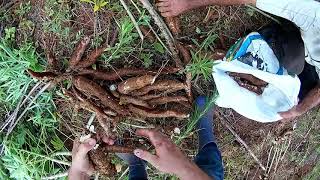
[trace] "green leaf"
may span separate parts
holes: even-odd
[[[85,2],[95,4],[94,1],[90,0],[80,0],[80,2]]]
[[[97,12],[100,8],[96,3],[94,6],[94,12]]]
[[[63,149],[64,147],[64,142],[57,136],[55,136],[51,141],[51,143],[53,146],[55,150],[59,151]]]
[[[155,44],[154,42],[154,46],[155,50],[162,54],[166,51],[165,50],[164,48],[160,43],[156,42]]]

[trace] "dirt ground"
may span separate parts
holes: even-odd
[[[309,136],[316,136],[311,133],[319,128],[319,110],[315,110],[302,117],[297,124],[298,129],[302,128],[302,137],[296,133],[292,133],[293,123],[284,124],[274,123],[259,123],[243,117],[231,110],[216,107],[215,112],[216,117],[214,127],[215,133],[224,161],[226,179],[299,179],[311,172],[320,156],[311,152],[315,142],[308,142]],[[61,62],[62,67],[70,56],[76,43],[80,39],[79,34],[84,35],[94,34],[108,39],[116,24],[113,19],[123,16],[124,12],[116,13],[111,10],[105,9],[94,15],[91,5],[80,3],[53,3],[53,7],[62,9],[71,17],[65,19],[60,25],[59,30],[68,32],[66,36],[50,31],[45,31],[43,24],[52,18],[45,6],[49,5],[43,0],[31,0],[32,9],[26,18],[33,22],[32,37],[41,53],[45,49],[53,51]],[[206,34],[211,33],[217,35],[212,52],[216,49],[222,49],[226,50],[239,38],[266,25],[271,20],[245,6],[236,6],[220,7],[212,6],[192,11],[180,16],[182,27],[182,34],[177,38],[181,41],[191,43],[192,39],[203,40]],[[73,104],[57,98],[55,101],[64,126],[61,126],[62,132],[69,136],[81,133],[85,130],[83,121],[91,116],[88,112],[74,108]],[[147,124],[128,119],[117,129],[124,141],[132,139],[135,127],[161,127],[162,131],[172,137],[175,127],[182,127],[185,122],[168,120],[165,122],[153,119]],[[238,142],[221,121],[227,121],[235,131],[248,145],[260,160],[267,168],[267,172],[263,172],[242,145]],[[206,82],[199,80],[193,82],[194,94],[209,94],[215,89],[212,81]],[[194,156],[197,144],[196,137],[192,136],[182,143],[182,148],[190,157]],[[141,61],[135,60],[136,54],[132,53],[124,57],[124,61],[113,64],[115,68],[127,66],[128,62],[133,66],[142,67]],[[18,41],[24,40],[28,29],[20,28],[18,32]],[[155,54],[156,62],[152,68],[161,65],[161,61],[166,57]],[[290,156],[300,157],[305,151],[305,159],[293,160]],[[70,148],[72,142],[69,137],[66,141],[66,146]],[[20,18],[15,23],[24,20]],[[182,78],[177,75],[176,79]],[[311,121],[315,122],[310,126]],[[91,48],[96,47],[92,44]]]

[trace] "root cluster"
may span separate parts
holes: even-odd
[[[101,47],[89,52],[87,56],[83,58],[86,49],[90,41],[90,37],[85,37],[77,46],[70,59],[68,68],[61,72],[53,68],[45,72],[35,72],[31,70],[28,71],[31,76],[42,81],[49,81],[55,85],[63,85],[62,81],[68,81],[72,84],[68,89],[62,88],[65,95],[75,104],[84,109],[95,113],[97,121],[104,134],[111,136],[116,136],[112,130],[118,122],[122,119],[134,117],[145,118],[175,118],[181,120],[189,117],[191,100],[189,87],[188,83],[176,80],[168,79],[167,74],[173,74],[178,72],[181,68],[171,67],[160,68],[162,70],[149,70],[134,68],[125,68],[114,71],[93,70],[91,66],[96,63],[97,59],[103,52],[107,46],[105,44]],[[106,155],[107,153],[122,152],[132,152],[132,149],[127,147],[105,146],[90,153],[91,159],[97,168],[102,174],[111,175],[115,174],[115,168]],[[182,105],[188,108],[175,108]],[[50,63],[48,67],[54,67]],[[52,59],[55,58],[51,55]]]

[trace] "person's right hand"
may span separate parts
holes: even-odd
[[[154,130],[142,129],[136,130],[137,135],[143,136],[148,138],[154,146],[156,151],[156,155],[151,154],[150,152],[139,149],[135,149],[134,153],[136,156],[148,162],[156,168],[161,171],[166,173],[178,175],[177,176],[182,179],[187,179],[195,177],[203,177],[200,179],[211,179],[202,171],[182,153],[180,149],[168,138],[162,134]]]

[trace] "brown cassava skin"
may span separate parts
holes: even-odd
[[[88,96],[95,96],[99,99],[100,99],[102,104],[107,107],[117,112],[118,114],[123,115],[127,115],[129,112],[125,108],[120,106],[117,101],[113,98],[111,94],[96,83],[82,76],[75,76],[73,80],[73,84],[74,84],[76,88]]]
[[[40,80],[52,80],[58,76],[58,75],[52,72],[35,72],[29,69],[27,71],[32,77],[37,79]]]
[[[147,108],[151,108],[151,107],[146,101],[136,98],[138,97],[134,97],[123,95],[121,96],[120,97],[120,105],[124,105],[131,104]]]
[[[189,116],[189,114],[185,112],[181,112],[173,110],[161,110],[163,111],[157,110],[152,110],[140,107],[132,106],[134,105],[128,105],[129,109],[132,113],[142,117],[153,118],[166,118],[171,117],[181,119],[188,118]]]
[[[81,61],[77,63],[77,65],[73,68],[76,69],[80,69],[89,67],[94,64],[96,63],[98,57],[100,57],[103,53],[107,47],[108,46],[104,45],[103,46],[93,50],[94,51],[91,51],[87,57]]]
[[[266,86],[268,83],[264,81],[253,76],[254,75],[240,73],[230,72],[229,75],[234,77],[238,77],[245,80],[249,81],[252,85],[259,86]]]
[[[148,85],[150,85],[154,82],[155,78],[155,76],[149,75],[145,75],[143,76],[142,76],[130,78],[124,81],[118,85],[118,92],[122,94],[128,94],[133,91],[136,90],[140,89]]]
[[[83,38],[78,44],[71,57],[69,61],[69,68],[74,69],[79,62],[80,62],[83,55],[87,47],[90,42],[90,37],[87,36]]]
[[[186,65],[190,63],[191,61],[191,56],[190,52],[183,44],[179,43],[176,44],[178,50],[180,53],[183,59],[184,64]]]
[[[115,175],[116,175],[116,170],[115,165],[111,163],[111,159],[108,157],[108,153],[109,152],[105,151],[103,147],[99,148],[98,146],[98,149],[89,151],[88,156],[89,154],[89,159],[90,159],[94,167],[94,169],[102,175],[103,175],[111,177]]]
[[[139,68],[124,68],[109,72],[107,71],[97,70],[86,68],[84,69],[83,69],[77,74],[80,75],[88,75],[95,79],[110,81],[112,81],[120,79],[123,77],[128,76],[147,75],[147,74],[151,75],[155,75],[159,72],[155,71],[151,71]],[[162,74],[172,74],[176,73],[180,70],[179,68],[171,67],[166,67],[159,73]]]
[[[185,103],[189,101],[188,98],[187,98],[183,96],[163,96],[165,97],[161,97],[149,100],[148,103],[153,106],[164,104],[172,102],[181,103]]]
[[[165,19],[166,23],[168,26],[168,27],[173,34],[174,35],[176,36],[177,35],[181,33],[180,22],[179,17],[166,17]]]
[[[147,27],[142,25],[140,26],[139,27],[143,34],[150,43],[154,43],[156,40],[156,39],[152,33],[151,29],[150,29]]]
[[[141,96],[147,94],[151,91],[167,91],[164,93],[169,93],[174,92],[185,89],[186,87],[186,85],[185,84],[178,81],[172,80],[161,80],[157,82],[156,81],[153,85],[145,86],[145,87],[138,90],[132,92],[131,95],[136,96]]]

